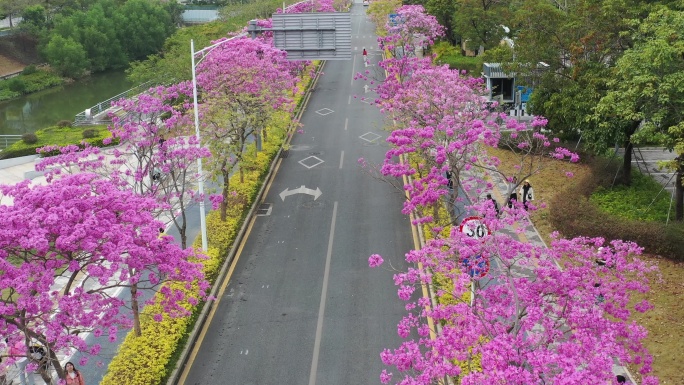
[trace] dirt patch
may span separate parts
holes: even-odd
[[[24,64],[17,61],[4,56],[0,54],[0,76],[9,75],[22,70],[25,66]]]
[[[0,75],[5,75],[22,70],[26,66],[30,64],[39,64],[41,61],[37,48],[38,43],[36,39],[27,34],[21,33],[17,33],[12,35],[0,37]]]
[[[651,292],[634,300],[648,299],[656,308],[645,314],[634,312],[632,319],[647,329],[649,333],[644,343],[654,358],[652,374],[658,376],[662,385],[684,385],[684,307],[681,302],[684,298],[684,263],[678,263],[658,257],[644,256],[644,260],[658,264],[663,280],[652,277]],[[576,164],[549,159],[544,162],[543,172],[529,179],[534,188],[537,203],[548,203],[555,194],[561,193],[566,187],[583,179],[592,170],[585,159]],[[547,243],[550,239],[549,234],[555,230],[551,224],[548,209],[542,209],[530,215],[539,232]],[[501,158],[501,169],[510,173],[512,168],[506,170],[506,165],[512,165],[515,159],[509,151],[491,150],[491,154]],[[629,368],[637,383],[641,383],[641,377],[634,368]],[[573,173],[573,178],[566,177],[567,172]],[[569,195],[566,199],[574,199]]]

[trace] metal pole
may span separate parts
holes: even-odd
[[[205,206],[202,163],[202,158],[198,157],[197,164],[198,162],[198,173],[199,177],[198,190],[201,200],[199,204],[200,212],[200,219],[202,242],[202,251],[207,253],[208,247],[205,211]],[[191,38],[191,55],[192,73],[193,95],[194,117],[195,129],[196,137],[198,141],[198,146],[201,146],[201,142],[199,126],[198,104],[197,97],[197,87],[195,63],[194,41]]]

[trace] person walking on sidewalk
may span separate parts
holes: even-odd
[[[27,349],[24,342],[22,340],[18,340],[16,343],[9,348],[9,355],[17,358],[16,359],[15,363],[18,368],[19,372],[19,377],[21,385],[34,385],[33,373],[26,373],[26,367],[29,362],[27,355]]]
[[[510,181],[508,191],[510,194],[508,198],[507,205],[510,209],[511,208],[513,207],[514,201],[518,201],[518,195],[516,191],[516,189],[518,182],[517,176],[513,176],[512,180]]]
[[[534,191],[529,181],[530,180],[525,180],[522,185],[520,189],[520,195],[522,198],[523,205],[526,211],[527,209],[528,211],[528,202],[533,201],[534,199]]]
[[[86,385],[83,378],[82,373],[77,370],[72,362],[67,362],[65,365],[66,385]]]

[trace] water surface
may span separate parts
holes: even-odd
[[[72,83],[31,94],[10,101],[0,102],[0,135],[22,134],[28,132],[34,132],[39,129],[54,125],[61,120],[73,120],[75,115],[101,102],[119,94],[131,88],[132,84],[125,78],[123,71],[98,73]]]

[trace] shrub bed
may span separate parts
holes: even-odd
[[[37,149],[48,145],[56,145],[61,147],[74,144],[77,145],[84,141],[99,147],[105,147],[103,140],[112,136],[111,132],[103,125],[84,128],[85,127],[59,127],[55,126],[46,128],[35,132],[36,141],[29,143],[23,140],[13,143],[0,153],[0,159],[5,159],[37,154]],[[84,139],[83,131],[90,130],[95,131],[95,135],[88,139]],[[52,153],[43,153],[42,156],[50,156]]]

